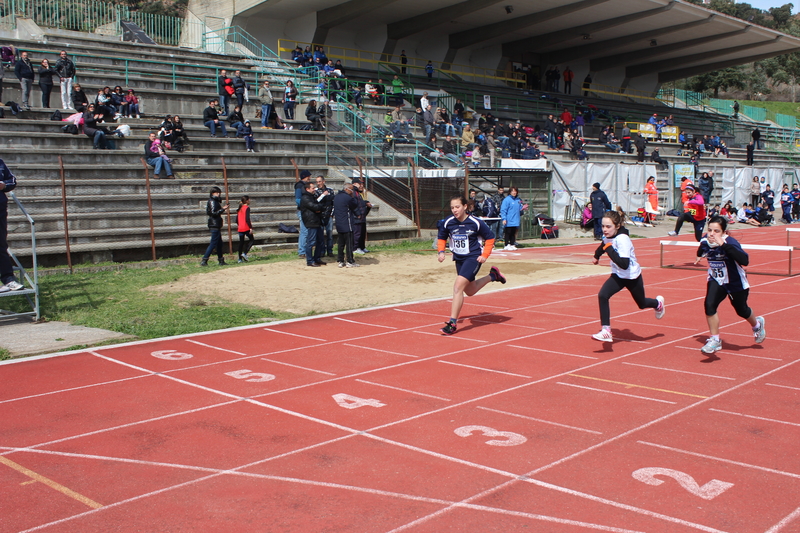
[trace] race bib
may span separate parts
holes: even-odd
[[[467,235],[451,235],[451,250],[454,254],[465,255],[469,254],[469,241]]]
[[[718,284],[723,285],[729,283],[727,268],[727,264],[723,261],[709,261],[709,274],[711,278],[715,280]]]
[[[697,213],[697,210],[694,208],[689,208],[687,212],[692,216],[694,217]]]

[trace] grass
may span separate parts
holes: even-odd
[[[1,348],[0,349],[0,361],[5,360],[11,359],[11,354],[7,349]]]
[[[768,115],[772,112],[787,115],[800,116],[800,103],[773,101],[751,101],[739,101],[740,104],[755,107],[759,107],[767,109]]]

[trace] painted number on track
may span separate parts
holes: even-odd
[[[520,445],[526,442],[527,438],[522,435],[512,432],[498,431],[492,428],[484,426],[476,426],[466,426],[458,428],[454,431],[456,435],[463,437],[468,437],[474,432],[479,431],[483,436],[490,437],[503,437],[505,440],[494,439],[486,441],[486,445],[497,446],[515,446]]]
[[[161,351],[155,351],[151,353],[152,356],[160,359],[167,360],[173,360],[173,361],[189,359],[193,357],[193,354],[183,353],[176,350],[163,350]]]
[[[265,373],[253,372],[247,369],[242,369],[244,370],[240,370],[229,372],[227,372],[224,374],[232,377],[236,379],[240,379],[244,380],[248,382],[265,382],[270,381],[275,379],[275,376],[270,374]]]
[[[386,405],[375,399],[365,399],[342,393],[332,395],[332,397],[339,406],[348,409],[354,409],[366,406],[375,407],[382,407]]]
[[[667,468],[650,467],[637,470],[632,473],[632,477],[646,484],[656,486],[661,485],[665,481],[654,477],[658,475],[672,478],[677,481],[680,486],[690,493],[703,499],[708,500],[712,500],[733,486],[734,484],[714,479],[701,486],[689,475],[685,473]]]

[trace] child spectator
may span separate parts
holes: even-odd
[[[127,107],[127,118],[140,118],[139,99],[135,93],[134,89],[129,89],[127,95],[125,96],[125,100]]]
[[[237,136],[240,136],[244,138],[247,152],[254,152],[255,142],[250,120],[245,120],[244,124],[240,125],[238,129]]]
[[[237,229],[239,237],[238,257],[238,263],[249,262],[248,253],[254,242],[254,238],[250,216],[250,199],[248,195],[244,195],[241,199],[237,211]],[[245,243],[245,239],[249,240]]]

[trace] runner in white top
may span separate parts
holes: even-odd
[[[594,254],[593,263],[598,264],[600,258],[604,253],[608,255],[611,262],[612,273],[610,278],[605,282],[598,295],[602,330],[598,333],[591,336],[595,339],[602,342],[613,342],[613,337],[611,332],[609,299],[623,288],[627,288],[640,309],[651,308],[655,310],[657,319],[663,318],[665,311],[664,297],[658,296],[654,299],[645,297],[645,292],[641,272],[641,268],[636,260],[633,244],[623,224],[623,216],[617,211],[607,211],[602,220],[603,241]]]

